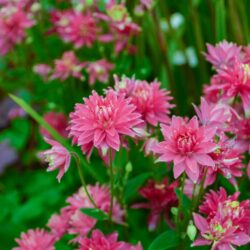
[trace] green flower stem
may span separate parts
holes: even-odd
[[[94,208],[98,208],[93,198],[88,191],[87,187],[82,171],[81,167],[80,162],[79,156],[74,152],[71,152],[71,154],[74,158],[77,166],[79,175],[81,182],[82,185],[87,196],[94,207]]]
[[[182,211],[183,207],[182,204],[184,192],[184,188],[185,184],[186,175],[184,172],[182,175],[181,190],[181,192],[179,201],[178,210],[177,217],[177,221],[176,225],[179,231],[181,230],[181,228],[180,224]]]
[[[109,153],[109,161],[110,167],[109,165],[110,175],[110,190],[111,198],[110,202],[109,215],[109,220],[111,223],[112,219],[112,212],[113,208],[114,192],[114,181],[113,164],[112,155],[112,151],[110,148]]]

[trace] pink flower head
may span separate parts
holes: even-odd
[[[103,83],[107,83],[107,82],[109,78],[109,71],[113,69],[114,67],[114,65],[110,63],[106,60],[104,59],[102,59],[95,62],[89,63],[88,64],[87,69],[86,69],[89,75],[89,85],[93,85],[97,80]]]
[[[52,112],[47,112],[43,117],[44,120],[52,127],[63,137],[67,137],[68,134],[66,129],[67,127],[67,120],[64,114],[62,113],[58,113],[51,111]],[[45,128],[41,127],[40,129],[40,133],[44,136],[43,137],[51,138],[51,136],[50,134]]]
[[[226,192],[223,188],[219,188],[221,189],[217,192],[212,191],[205,196],[205,200],[200,207],[200,212],[207,216],[206,219],[198,214],[194,214],[194,218],[195,224],[200,231],[200,237],[192,244],[196,246],[201,245],[208,245],[213,244],[211,249],[232,249],[232,245],[240,246],[246,244],[250,242],[250,224],[250,201],[246,200],[241,202],[238,201],[239,191],[229,197]]]
[[[69,135],[73,138],[73,143],[77,143],[82,149],[83,153],[87,153],[90,154],[93,147],[106,151],[109,148],[119,151],[121,144],[120,140],[121,136],[127,135],[133,137],[136,135],[135,128],[139,126],[142,122],[140,118],[140,114],[135,111],[136,107],[122,96],[118,96],[113,90],[109,90],[105,97],[98,95],[94,90],[89,98],[84,98],[84,104],[76,104],[75,111],[70,114],[70,131]]]
[[[201,101],[200,108],[194,105],[195,110],[198,117],[202,124],[202,125],[207,126],[212,126],[217,128],[221,130],[224,130],[226,126],[226,122],[230,120],[231,116],[230,108],[228,105],[220,103],[216,104],[208,103],[205,98],[201,98]]]
[[[102,232],[98,230],[94,230],[92,233],[91,238],[82,238],[80,241],[80,247],[78,250],[127,250],[142,250],[142,248],[140,244],[136,245],[138,246],[133,246],[127,243],[118,241],[118,235],[117,233],[113,233],[107,236],[105,236]]]
[[[192,178],[193,182],[198,180],[200,172],[200,166],[208,166],[213,167],[216,165],[212,159],[208,154],[214,150],[216,145],[212,142],[215,134],[215,128],[208,128],[203,126],[199,127],[199,125],[197,117],[193,117],[189,122],[185,122],[184,118],[173,116],[170,126],[162,124],[161,129],[164,137],[164,141],[155,146],[153,150],[160,155],[159,161],[168,162],[174,162],[174,177],[177,178],[185,171],[191,180]]]
[[[84,14],[80,12],[73,11],[69,11],[59,12],[60,11],[53,12],[52,18],[52,22],[53,22],[55,26],[55,30],[61,37],[65,42],[69,42],[73,43],[75,48],[79,48],[83,46],[91,47],[93,43],[97,38],[97,34],[99,30],[93,17],[90,12]]]
[[[69,227],[69,223],[70,219],[69,213],[67,213],[65,209],[62,209],[60,214],[53,214],[49,220],[47,225],[51,230],[51,234],[58,240],[65,234],[67,233]]]
[[[168,179],[166,178],[161,182],[156,182],[153,180],[149,180],[146,186],[141,188],[139,191],[140,195],[148,200],[148,202],[146,203],[136,204],[132,207],[137,208],[143,208],[150,209],[150,213],[148,221],[148,227],[151,231],[156,229],[158,224],[159,224],[161,217],[163,213],[164,217],[168,223],[172,224],[169,215],[171,207],[175,206],[178,204],[178,200],[174,190],[178,186],[178,182],[176,181],[170,184],[168,183]]]
[[[241,48],[239,47],[235,44],[230,42],[230,43],[226,41],[223,41],[214,46],[207,44],[207,48],[208,52],[207,54],[205,53],[206,60],[213,64],[215,68],[219,69],[224,67],[227,66],[229,67],[234,65],[235,61],[235,59],[240,59],[240,56]]]
[[[16,241],[19,246],[12,249],[15,250],[46,250],[55,250],[54,244],[55,242],[55,238],[50,233],[45,231],[42,229],[37,229],[33,230],[28,230],[28,232],[26,233],[22,233],[20,239],[16,239]]]
[[[33,67],[33,72],[37,74],[42,77],[43,80],[46,81],[48,80],[49,76],[49,75],[52,71],[52,69],[49,65],[45,64],[38,64]]]
[[[242,170],[243,168],[241,152],[235,148],[235,140],[230,140],[224,136],[221,135],[218,143],[217,144],[217,148],[214,152],[210,153],[211,158],[212,158],[215,163],[215,167],[214,168],[210,168],[208,169],[206,178],[205,185],[211,185],[215,180],[218,173],[222,174],[225,177],[234,185],[238,185],[236,183],[235,177],[241,177],[242,175]]]
[[[28,13],[25,13],[21,8],[17,8],[13,6],[10,5],[5,7],[1,8],[0,13],[0,55],[4,55],[16,44],[20,43],[25,37],[25,31],[26,29],[31,27],[34,25],[34,21],[29,18]]]
[[[52,171],[58,169],[59,171],[58,175],[57,176],[59,183],[62,177],[68,169],[70,165],[70,161],[71,157],[70,154],[66,148],[56,141],[52,140],[53,139],[44,138],[46,142],[52,146],[52,148],[41,153],[41,155],[45,160],[45,161],[49,163],[49,169],[48,167],[47,171]]]
[[[235,61],[237,62],[231,67],[225,68],[218,70],[218,76],[221,82],[217,87],[221,92],[222,90],[222,97],[226,99],[232,98],[236,98],[238,95],[241,98],[245,112],[250,110],[250,66],[247,64],[240,63],[239,61]]]
[[[64,52],[64,53],[61,59],[59,59],[55,60],[55,68],[53,73],[51,77],[51,79],[59,79],[63,81],[67,79],[70,76],[83,80],[83,76],[81,73],[82,68],[84,67],[85,63],[80,63],[73,51],[67,51],[69,52]]]
[[[168,116],[170,112],[169,110],[175,106],[169,103],[173,98],[168,94],[171,92],[160,89],[160,82],[155,82],[149,83],[146,81],[137,80],[123,77],[120,81],[116,75],[114,76],[115,82],[115,88],[118,93],[125,94],[126,97],[130,97],[132,99],[132,103],[136,106],[138,112],[142,115],[143,119],[151,125],[156,126],[160,122],[166,123],[170,120]]]

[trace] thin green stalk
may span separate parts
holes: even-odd
[[[112,212],[113,208],[114,194],[114,179],[113,166],[112,151],[110,148],[109,153],[109,162],[110,178],[110,188],[111,198],[110,202],[109,215],[109,220],[111,223],[112,219]]]
[[[78,155],[74,152],[71,152],[71,154],[74,158],[77,166],[79,175],[81,182],[82,185],[87,196],[92,204],[95,208],[98,208],[93,198],[89,192],[88,191],[87,187],[82,171],[80,164],[80,160]]]
[[[184,190],[186,175],[184,172],[182,175],[181,190],[181,192],[179,202],[178,208],[177,219],[177,225],[176,225],[179,231],[181,229],[180,224],[182,210],[183,208],[182,203],[184,194]]]

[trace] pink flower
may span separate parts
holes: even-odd
[[[98,230],[93,230],[91,238],[82,238],[80,241],[80,247],[78,250],[127,250],[142,250],[142,248],[139,244],[136,246],[131,246],[130,244],[123,242],[119,242],[118,239],[118,235],[117,233],[113,233],[107,236],[105,236],[102,232]]]
[[[148,227],[150,231],[155,230],[160,221],[162,213],[166,221],[172,226],[172,222],[170,220],[170,210],[172,206],[177,206],[178,200],[176,195],[174,189],[178,187],[178,182],[176,181],[170,184],[168,183],[168,179],[166,178],[161,182],[156,182],[153,180],[149,180],[146,186],[141,188],[139,192],[141,196],[149,201],[146,203],[141,203],[133,205],[133,208],[143,208],[150,209],[150,214],[148,220]]]
[[[137,110],[142,116],[143,119],[151,125],[156,126],[160,122],[166,123],[170,120],[168,116],[170,112],[169,110],[175,106],[169,103],[173,98],[168,94],[171,92],[160,89],[160,82],[155,81],[151,83],[145,81],[130,79],[124,76],[120,81],[116,75],[114,76],[115,82],[115,88],[118,93],[124,94],[132,99],[132,103],[136,106]]]
[[[38,64],[33,67],[33,72],[41,76],[44,81],[47,81],[49,77],[49,75],[52,71],[52,69],[49,65],[45,64]]]
[[[53,12],[52,21],[55,27],[55,31],[59,34],[64,41],[73,43],[75,48],[79,48],[83,46],[91,47],[93,43],[97,38],[97,34],[99,30],[93,17],[90,12],[83,14],[79,12],[68,10],[69,11],[59,12],[60,11]]]
[[[216,178],[218,173],[222,174],[225,177],[234,185],[237,185],[235,178],[236,177],[241,177],[242,175],[242,170],[243,168],[241,152],[235,148],[235,140],[230,140],[224,136],[221,135],[218,143],[217,144],[217,149],[213,152],[209,154],[215,163],[215,167],[214,168],[210,168],[208,169],[206,178],[205,185],[210,185],[214,182]]]
[[[52,127],[63,137],[67,137],[68,134],[66,130],[67,126],[67,120],[64,114],[62,113],[58,113],[51,111],[52,112],[47,112],[43,117],[44,120]],[[41,127],[40,129],[40,133],[44,136],[43,137],[51,138],[51,136],[50,134],[45,128]]]
[[[244,64],[238,61],[236,61],[236,63],[231,67],[225,68],[218,70],[218,76],[221,82],[217,87],[222,93],[222,97],[226,99],[232,98],[236,98],[238,96],[241,98],[245,112],[250,110],[250,67],[248,64]]]
[[[25,31],[26,29],[31,27],[34,25],[34,21],[29,18],[28,13],[25,13],[21,8],[17,8],[13,6],[10,6],[12,5],[1,8],[0,15],[0,55],[4,55],[16,44],[20,43],[25,37]]]
[[[15,250],[46,250],[55,250],[54,243],[55,243],[55,239],[51,234],[47,232],[42,229],[37,229],[33,230],[28,230],[28,232],[26,233],[22,233],[20,239],[16,239],[16,241],[19,246],[12,249]]]
[[[46,142],[52,146],[52,148],[41,153],[41,155],[45,160],[45,161],[49,163],[49,169],[48,167],[47,171],[53,171],[57,169],[59,170],[59,172],[57,176],[59,183],[62,177],[68,169],[70,165],[70,161],[71,157],[70,154],[66,148],[65,148],[59,143],[51,139],[45,138],[44,138]]]
[[[55,68],[53,73],[51,77],[51,79],[59,79],[63,81],[67,79],[70,76],[83,80],[83,75],[82,77],[81,71],[85,64],[86,63],[80,63],[73,51],[67,51],[69,52],[64,52],[64,53],[61,59],[59,59],[55,60]]]
[[[241,202],[238,201],[239,191],[228,197],[226,192],[223,188],[219,188],[221,189],[217,192],[212,191],[205,196],[205,200],[198,210],[202,213],[208,217],[206,219],[198,214],[194,214],[194,220],[195,224],[200,231],[200,237],[194,242],[194,246],[204,245],[208,245],[212,244],[212,249],[219,249],[217,250],[226,249],[232,249],[233,245],[239,246],[244,245],[250,242],[250,224],[250,201],[246,200]]]
[[[220,103],[215,104],[209,103],[203,98],[201,98],[201,101],[200,108],[194,105],[195,110],[198,117],[202,124],[202,125],[207,126],[213,126],[221,130],[221,129],[224,130],[226,126],[226,122],[230,120],[231,116],[230,108],[228,105]]]
[[[122,96],[117,96],[115,92],[109,89],[105,97],[98,95],[94,90],[90,97],[84,99],[84,104],[76,104],[75,111],[70,114],[70,131],[69,135],[73,138],[73,143],[77,143],[82,149],[83,153],[91,153],[93,147],[106,151],[108,148],[119,151],[121,144],[121,136],[127,135],[133,137],[136,135],[135,128],[141,124],[140,114],[135,111],[136,107]]]
[[[217,69],[222,68],[226,66],[233,66],[235,62],[235,59],[240,59],[240,57],[241,47],[238,47],[236,44],[227,42],[228,41],[223,41],[214,46],[207,44],[208,53],[207,54],[205,53],[206,60],[213,64]]]
[[[193,182],[198,180],[200,172],[200,166],[208,166],[213,167],[216,165],[212,159],[208,154],[214,150],[216,145],[212,142],[215,134],[215,128],[208,128],[203,126],[199,127],[199,125],[197,117],[193,117],[187,124],[183,118],[174,116],[169,126],[162,124],[161,129],[164,137],[164,141],[159,143],[153,150],[160,155],[158,161],[169,162],[174,162],[174,177],[177,178],[185,171],[191,180],[192,178]]]
[[[70,217],[68,212],[64,209],[62,209],[60,214],[56,214],[52,215],[48,222],[47,226],[51,229],[51,232],[54,237],[58,240],[65,234],[67,233],[69,227],[69,223]]]
[[[115,66],[107,61],[108,60],[103,59],[95,62],[89,63],[88,64],[87,69],[86,69],[89,75],[89,85],[93,85],[97,80],[103,83],[107,83],[107,82],[109,78],[109,71],[113,69],[114,67]]]

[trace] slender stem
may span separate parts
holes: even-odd
[[[177,217],[177,225],[176,225],[179,229],[180,231],[180,223],[182,208],[183,208],[182,204],[184,192],[184,188],[185,184],[186,175],[184,172],[182,176],[181,191],[179,203]]]
[[[93,198],[88,191],[87,187],[82,171],[80,164],[80,160],[78,156],[75,152],[71,152],[71,154],[74,158],[77,166],[79,175],[81,182],[82,185],[87,196],[94,207],[94,208],[98,208]]]
[[[113,208],[114,192],[114,179],[113,166],[112,151],[110,148],[109,153],[109,163],[110,167],[109,165],[110,175],[110,188],[111,198],[110,202],[109,215],[109,219],[111,223],[112,219],[112,212]]]

